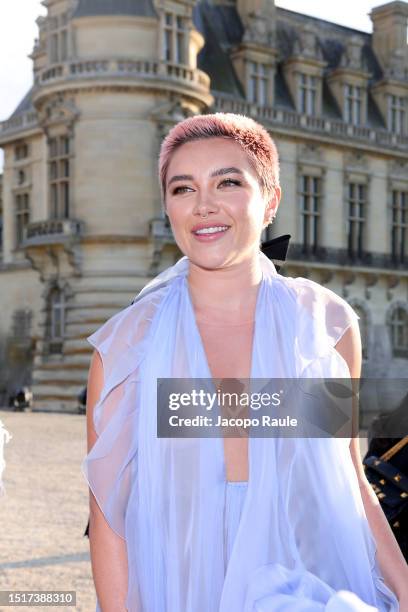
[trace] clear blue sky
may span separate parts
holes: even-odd
[[[34,38],[37,34],[36,18],[46,12],[40,0],[0,0],[0,76],[0,121],[8,118],[31,85],[32,79],[31,61],[27,56],[32,51]],[[276,0],[276,5],[281,7],[315,16],[366,31],[371,31],[371,24],[368,14],[373,7],[382,4],[381,0],[342,0],[342,2],[322,2],[322,0]],[[0,157],[0,169],[3,162]]]

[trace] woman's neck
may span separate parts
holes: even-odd
[[[189,291],[198,321],[210,321],[229,324],[245,322],[254,318],[258,290],[262,277],[260,258],[256,256],[248,260],[235,265],[215,270],[208,270],[191,263],[188,276]]]

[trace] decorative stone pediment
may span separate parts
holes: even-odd
[[[252,43],[274,47],[275,45],[275,32],[271,29],[270,24],[260,10],[252,12],[248,17],[247,24],[243,38],[243,43]]]
[[[403,180],[408,181],[408,162],[401,160],[390,160],[388,167],[388,176],[392,179]]]
[[[306,143],[298,146],[298,162],[304,164],[312,164],[320,166],[325,163],[323,157],[322,151],[319,146],[314,144]]]
[[[348,41],[344,51],[341,58],[340,65],[343,68],[347,68],[354,71],[364,71],[365,67],[363,61],[362,48],[363,50],[363,42],[360,38],[356,36],[352,36]]]
[[[349,152],[345,157],[344,161],[345,165],[345,169],[349,172],[356,172],[367,173],[369,169],[368,161],[366,156],[361,153],[357,152]]]
[[[79,111],[77,108],[73,99],[66,98],[63,94],[59,93],[52,97],[47,99],[38,109],[38,116],[40,124],[46,133],[54,126],[64,125],[68,131],[71,131],[75,122],[79,116]]]
[[[299,35],[294,44],[293,53],[294,56],[322,61],[324,60],[323,55],[318,40],[317,33],[311,24],[307,24],[299,31]]]
[[[157,123],[159,132],[160,139],[164,138],[169,131],[176,123],[194,115],[194,113],[190,107],[183,104],[182,100],[173,100],[157,106],[151,111],[150,118]]]

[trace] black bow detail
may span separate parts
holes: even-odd
[[[277,271],[279,271],[286,259],[291,235],[286,234],[277,237],[268,241],[262,243],[261,248],[262,252],[273,262]]]

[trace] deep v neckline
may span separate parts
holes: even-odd
[[[193,322],[193,329],[198,341],[203,362],[206,370],[205,377],[209,379],[213,380],[208,358],[198,324],[191,296],[187,274],[183,279],[187,296],[187,300],[189,309],[189,313]],[[256,343],[259,331],[258,328],[258,323],[259,317],[258,315],[259,307],[265,286],[265,279],[263,269],[261,272],[262,276],[258,288],[255,306],[254,317],[254,327],[251,345],[251,359],[249,371],[250,373],[249,379],[254,378],[256,347]]]
[[[203,372],[202,378],[208,379],[208,385],[214,394],[216,391],[213,378],[204,344],[199,328],[190,292],[187,275],[183,279],[184,287],[186,294],[189,314],[191,318],[193,332],[197,340],[194,345],[199,347],[199,362]],[[248,392],[250,392],[252,379],[256,377],[256,373],[258,369],[256,362],[258,337],[260,332],[259,327],[259,310],[266,283],[264,271],[262,269],[261,274],[262,274],[257,293],[254,314],[254,325],[252,337],[251,348],[250,376],[249,378],[250,384]],[[227,465],[224,444],[224,436],[217,436],[219,453],[222,460],[223,472],[223,477],[226,485],[230,482],[237,482],[227,480]],[[251,452],[251,437],[249,434],[248,439],[247,462],[247,468],[248,480],[243,482],[249,484],[250,478]]]

